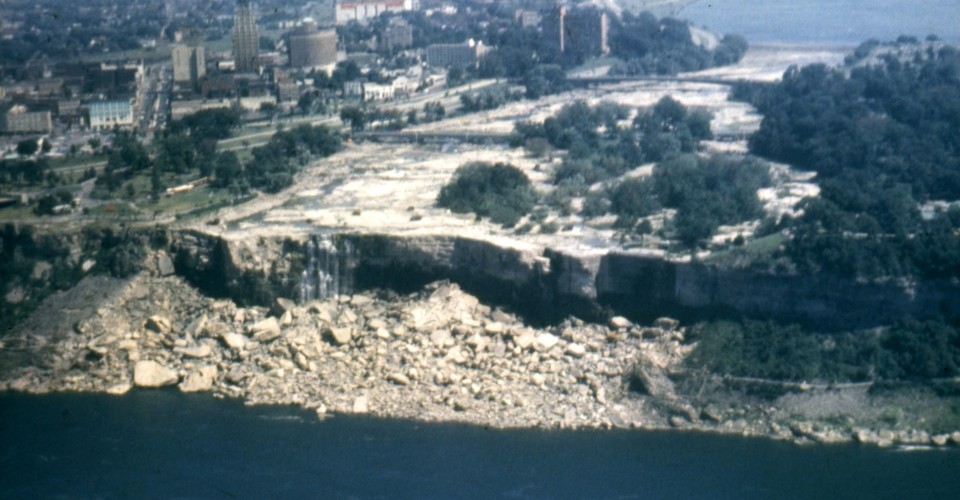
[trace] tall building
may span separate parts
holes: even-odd
[[[236,73],[259,73],[260,68],[259,53],[259,36],[255,20],[253,6],[251,0],[238,0],[236,5],[234,26],[232,38]]]
[[[386,12],[393,12],[412,11],[419,10],[420,5],[420,0],[338,0],[335,5],[335,17],[337,25],[345,25],[351,21],[364,22],[374,18]]]
[[[565,37],[564,51],[580,58],[595,57],[609,53],[608,36],[609,23],[606,13],[595,7],[581,7],[569,10],[564,20],[564,31]]]
[[[581,7],[570,9],[564,6],[558,6],[544,13],[542,17],[542,33],[552,51],[552,56],[566,55],[582,59],[603,55],[609,53],[608,40],[608,31],[609,21],[605,12],[594,7]]]
[[[192,87],[196,87],[200,79],[204,77],[206,73],[205,56],[205,51],[203,46],[192,47],[184,45],[175,45],[172,52],[173,72],[174,82],[182,84],[188,84]]]
[[[563,6],[558,6],[543,13],[541,18],[542,26],[542,32],[543,38],[547,41],[546,46],[550,52],[550,57],[555,58],[564,52],[565,46],[565,39],[564,26],[567,9]]]
[[[337,60],[337,37],[335,29],[329,29],[319,30],[313,20],[308,19],[289,35],[290,66],[300,68],[319,68],[334,65]]]

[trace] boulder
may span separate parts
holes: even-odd
[[[433,331],[430,335],[430,339],[433,344],[439,347],[443,347],[447,345],[452,343],[452,339],[451,332],[445,329],[439,329]]]
[[[394,383],[398,385],[405,386],[410,384],[410,379],[405,375],[401,373],[392,373],[387,376],[387,380]]]
[[[467,339],[466,344],[474,348],[475,352],[481,352],[487,349],[491,342],[490,338],[479,334],[475,334]]]
[[[633,325],[631,321],[624,317],[620,316],[614,316],[608,321],[608,325],[612,328],[617,329],[625,329],[629,328]]]
[[[157,315],[153,315],[148,318],[145,324],[146,328],[155,332],[163,334],[164,333],[168,333],[172,328],[172,321],[168,318]]]
[[[671,318],[666,317],[662,317],[654,320],[654,326],[661,328],[665,330],[673,330],[679,327],[680,323],[678,320]]]
[[[166,252],[162,251],[157,254],[157,268],[159,276],[168,276],[174,274],[175,270],[173,262],[169,255]]]
[[[354,295],[350,297],[350,304],[356,307],[363,307],[368,305],[372,303],[373,299],[365,295]]]
[[[504,327],[502,323],[497,321],[487,322],[484,326],[484,331],[489,335],[498,335],[503,333]]]
[[[351,340],[353,335],[352,328],[348,327],[332,327],[328,329],[329,335],[334,341],[337,345],[343,345],[348,344]]]
[[[212,353],[212,348],[207,344],[201,344],[201,345],[186,347],[178,347],[174,348],[174,351],[181,354],[186,357],[193,358],[204,358],[209,357]]]
[[[362,414],[369,412],[369,404],[367,396],[359,396],[355,398],[353,403],[352,408],[353,413]]]
[[[132,385],[128,382],[123,382],[112,386],[106,389],[106,393],[112,395],[124,395],[132,389]]]
[[[280,337],[281,332],[279,323],[275,317],[271,317],[260,321],[251,326],[249,330],[250,336],[255,340],[259,342],[269,342]]]
[[[239,351],[243,350],[247,342],[246,338],[242,335],[235,333],[229,332],[225,332],[220,335],[220,337],[226,345],[232,349]]]
[[[275,316],[280,317],[284,315],[285,313],[290,312],[296,307],[296,303],[292,300],[285,298],[277,297],[274,302],[271,308],[271,311]]]
[[[576,343],[571,343],[566,347],[564,352],[568,355],[577,358],[583,357],[586,353],[586,349],[583,345]]]
[[[214,366],[205,366],[189,373],[184,380],[179,386],[180,391],[186,393],[207,391],[211,390],[218,374],[218,369]]]
[[[156,388],[176,384],[179,380],[178,373],[154,361],[140,361],[135,365],[134,372],[134,384],[139,387]]]
[[[546,333],[542,333],[536,337],[536,339],[533,344],[534,349],[539,352],[545,352],[550,350],[557,345],[559,341],[558,337],[552,334]]]
[[[520,348],[525,350],[532,347],[537,337],[535,333],[527,330],[513,337],[515,344]]]

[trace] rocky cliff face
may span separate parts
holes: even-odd
[[[947,280],[862,282],[827,274],[805,275],[773,275],[746,270],[719,268],[700,263],[681,263],[621,254],[609,254],[603,260],[597,279],[598,301],[632,316],[647,318],[668,315],[689,319],[732,316],[744,316],[805,324],[813,328],[833,330],[866,328],[891,323],[904,317],[931,318],[956,316],[960,311],[960,284]]]
[[[5,305],[33,296],[32,288],[59,277],[65,287],[87,272],[99,271],[122,277],[143,268],[143,258],[152,247],[169,255],[177,273],[211,296],[229,297],[244,305],[269,304],[279,297],[303,301],[382,286],[406,293],[438,279],[450,279],[487,302],[507,305],[537,322],[555,322],[572,315],[597,321],[615,312],[646,321],[665,315],[690,319],[745,316],[803,323],[821,329],[856,329],[886,324],[906,316],[929,318],[960,315],[960,284],[945,280],[860,282],[829,275],[777,276],[744,270],[723,269],[700,263],[683,263],[627,253],[581,256],[554,250],[451,236],[404,236],[369,234],[301,234],[279,238],[239,237],[188,230],[89,230],[72,234],[45,234],[20,228],[5,235],[3,255],[5,269],[24,268],[8,281]]]

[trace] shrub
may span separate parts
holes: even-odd
[[[491,164],[483,162],[475,162],[466,164],[458,168],[451,182],[442,188],[437,199],[437,205],[459,213],[473,212],[479,217],[488,217],[494,222],[506,225],[513,225],[533,208],[536,196],[529,180],[522,171],[511,165],[501,163]]]

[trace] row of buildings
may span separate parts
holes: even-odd
[[[85,126],[96,129],[133,124],[138,93],[144,80],[145,67],[141,62],[120,64],[102,63],[64,63],[53,65],[45,65],[35,73],[26,68],[25,76],[30,76],[0,88],[0,132],[15,134],[49,134],[58,123],[67,126]]]

